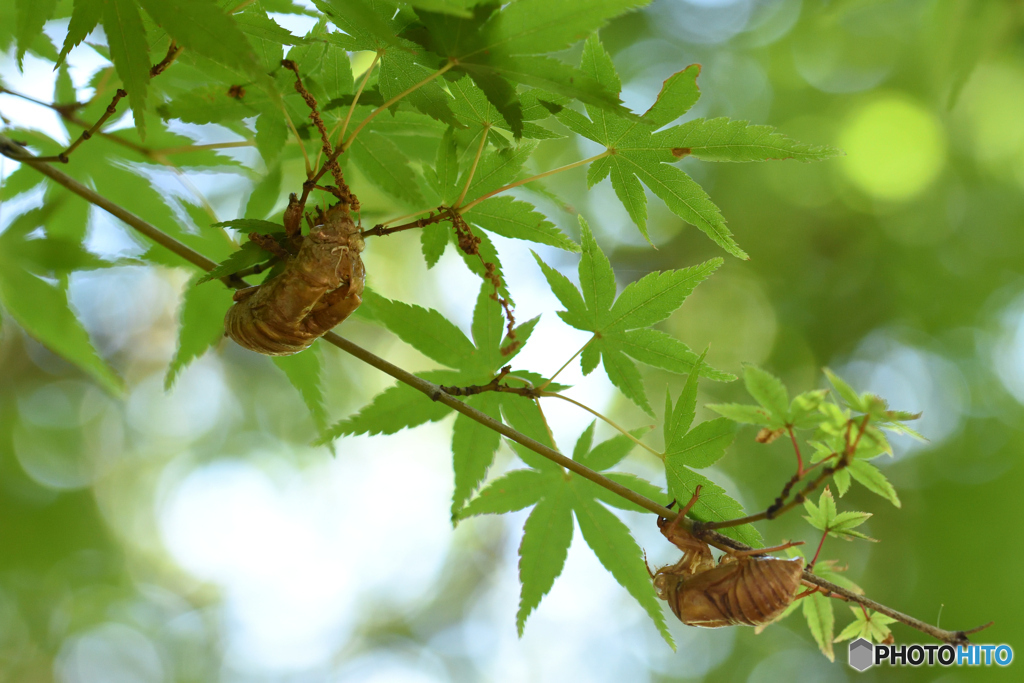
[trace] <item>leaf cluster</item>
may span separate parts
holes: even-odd
[[[801,431],[812,432],[808,443],[813,449],[810,460],[813,465],[831,461],[836,470],[831,475],[841,497],[850,489],[851,478],[900,508],[900,501],[894,489],[880,469],[869,461],[883,454],[893,454],[883,430],[920,436],[904,422],[918,418],[921,414],[889,410],[885,400],[870,394],[857,395],[846,382],[826,368],[825,373],[838,396],[838,400],[824,389],[803,392],[790,400],[786,388],[778,378],[755,366],[745,365],[743,378],[747,391],[758,404],[714,404],[707,407],[737,423],[757,425],[771,432],[789,432],[794,434]]]
[[[755,366],[746,365],[743,376],[746,389],[757,404],[718,404],[707,406],[732,421],[762,427],[757,441],[768,443],[778,435],[788,433],[796,449],[798,432],[809,432],[808,444],[812,447],[811,468],[829,463],[833,467],[830,475],[841,497],[849,490],[852,480],[900,507],[901,503],[895,489],[879,468],[869,461],[891,450],[883,430],[916,435],[904,422],[918,418],[921,414],[890,410],[884,399],[868,393],[858,393],[844,380],[827,368],[823,370],[835,394],[824,388],[801,393],[790,400],[788,391],[778,378]],[[833,601],[821,592],[814,592],[799,601],[805,620],[822,653],[834,661],[833,643],[853,637],[867,637],[879,642],[889,637],[890,617],[854,607],[856,619],[836,637]],[[860,511],[838,511],[831,489],[827,485],[816,503],[804,499],[805,519],[823,534],[818,549],[819,554],[826,538],[876,540],[857,530],[873,515]],[[835,560],[825,560],[814,563],[814,574],[858,593],[860,589],[841,574]],[[795,602],[778,620],[783,619],[798,608]],[[804,477],[808,471],[799,471],[793,482]]]

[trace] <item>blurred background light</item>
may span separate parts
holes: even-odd
[[[847,177],[861,190],[874,198],[890,201],[906,200],[921,192],[935,180],[944,165],[946,150],[945,134],[936,116],[923,107],[900,95],[887,95],[869,102],[851,114],[839,137],[839,145],[847,152],[841,163]]]

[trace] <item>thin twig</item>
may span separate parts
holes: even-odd
[[[382,236],[411,229],[422,228],[439,222],[447,218],[445,207],[438,207],[438,213],[401,225],[386,229],[385,224],[379,224],[370,229],[361,232],[362,237],[377,236]]]
[[[799,481],[800,477],[796,475],[787,482],[781,494],[767,510],[761,513],[731,520],[702,522],[698,522],[698,528],[715,529],[733,527],[767,519],[773,519],[805,501],[807,496],[829,477],[848,466],[852,462],[861,438],[866,429],[870,416],[866,414],[860,422],[856,438],[851,443],[850,438],[851,426],[856,422],[848,419],[846,433],[843,438],[846,442],[842,456],[835,466],[825,468],[816,478],[811,481],[788,503],[784,503],[793,485]]]
[[[452,396],[470,396],[488,392],[509,393],[520,395],[535,400],[539,395],[536,390],[531,387],[511,387],[499,383],[511,372],[511,366],[504,366],[496,376],[488,383],[484,385],[471,385],[463,387],[453,386],[440,386],[444,392]]]
[[[41,101],[15,91],[0,87],[0,94],[7,94],[55,111],[66,121],[84,129],[91,129],[91,124],[75,116],[73,112],[87,105],[82,103],[57,104]],[[132,150],[147,158],[151,157],[151,151],[147,148],[124,139],[114,134],[100,131],[96,134],[115,143]]]
[[[405,220],[433,212],[436,209],[430,208],[432,209],[425,209],[395,217],[382,222],[379,225],[385,226],[396,222]]]
[[[295,74],[296,79],[294,87],[310,109],[309,117],[319,132],[321,137],[323,153],[329,158],[324,166],[330,170],[335,182],[335,189],[321,188],[314,183],[314,187],[327,190],[341,201],[351,205],[358,211],[358,205],[344,180],[341,169],[336,159],[332,160],[331,154],[333,150],[326,127],[320,114],[316,100],[304,87],[297,65],[292,60],[284,59],[280,64]]]
[[[111,102],[107,107],[102,116],[89,128],[81,133],[81,134],[67,149],[55,156],[49,157],[39,157],[38,161],[51,162],[69,163],[68,155],[75,151],[83,142],[90,139],[99,129],[116,111],[116,107],[118,103],[122,98],[127,96],[127,91],[118,88]]]
[[[325,341],[465,416],[571,471],[661,517],[674,517],[673,511],[592,470],[481,412],[444,392],[439,385],[420,378],[394,365],[333,332],[323,335]],[[0,154],[26,164],[90,202],[109,212],[150,239],[204,270],[210,271],[217,265],[211,260],[44,162],[40,162],[7,137],[0,135]],[[805,570],[803,580],[881,613],[944,642],[952,644],[967,644],[969,635],[991,624],[966,631],[951,631],[938,628],[832,583]],[[699,537],[715,547],[742,551],[751,550],[749,546],[705,528],[699,532]],[[236,288],[248,287],[242,278],[223,278],[226,285]],[[698,531],[690,520],[684,518],[681,523],[696,535]]]
[[[153,78],[159,75],[171,65],[183,51],[184,47],[179,47],[173,39],[169,45],[166,55],[159,63],[153,65],[150,71],[150,77]]]
[[[271,268],[282,260],[278,256],[274,256],[267,261],[260,263],[239,271],[234,274],[237,278],[243,278],[255,274],[259,274]]]
[[[549,398],[556,398],[570,403],[590,413],[603,421],[635,443],[660,459],[664,460],[664,455],[641,441],[628,431],[606,416],[584,404],[576,400],[558,393],[535,388],[527,381],[519,378],[514,378],[524,382],[529,386],[519,387],[514,387],[499,383],[504,379],[513,379],[509,374],[512,366],[505,366],[498,375],[485,385],[472,385],[463,387],[445,386],[440,387],[451,396],[468,396],[491,392],[516,394],[530,399]]]

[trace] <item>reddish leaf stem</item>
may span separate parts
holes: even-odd
[[[815,553],[811,561],[807,566],[807,571],[812,571],[818,559],[828,532],[827,528],[823,533],[818,545]]]
[[[797,460],[797,478],[799,479],[803,477],[804,473],[803,461],[801,453],[792,425],[787,425],[787,429],[790,436]]]

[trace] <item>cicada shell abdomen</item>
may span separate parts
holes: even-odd
[[[322,224],[314,226],[304,239],[297,255],[289,258],[283,272],[252,291],[244,290],[236,296],[236,302],[226,313],[225,324],[227,335],[245,348],[268,355],[290,355],[305,349],[317,338],[345,319],[360,305],[365,276],[360,254],[364,245],[359,229],[355,226],[343,204],[339,204],[328,211]]]
[[[780,615],[793,601],[802,578],[803,560],[799,558],[790,560],[767,557],[743,558],[733,561],[726,561],[714,568],[688,577],[678,576],[675,585],[666,585],[666,597],[672,610],[683,623],[693,626],[718,627],[742,624],[756,626],[770,622]]]

